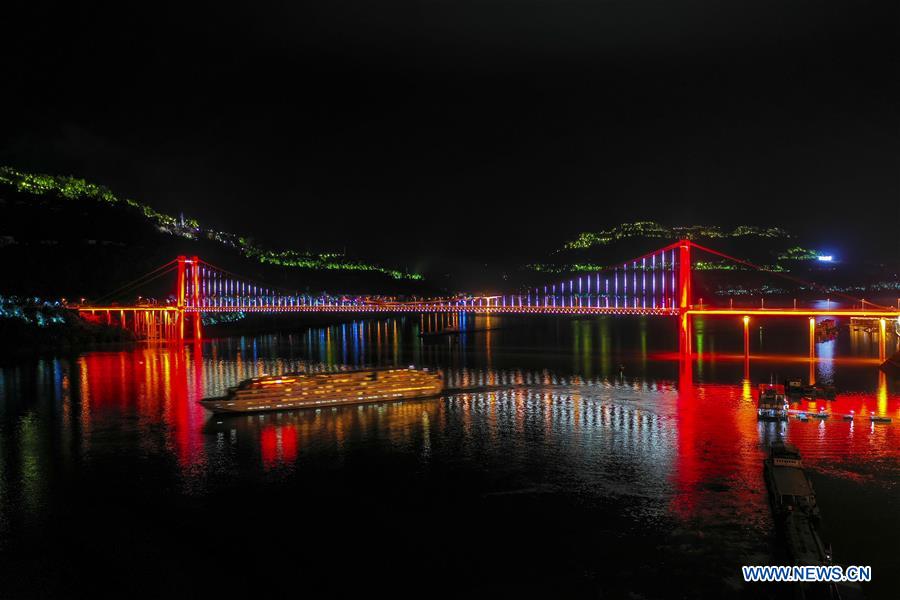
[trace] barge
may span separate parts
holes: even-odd
[[[796,448],[781,442],[774,442],[770,447],[769,457],[764,460],[764,476],[771,502],[776,527],[787,554],[794,565],[803,566],[828,566],[833,564],[831,547],[822,542],[819,530],[821,519],[812,483],[804,470],[800,453]],[[834,582],[817,584],[802,583],[794,590],[797,598],[827,598],[832,600],[841,598],[840,590]]]

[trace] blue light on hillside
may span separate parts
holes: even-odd
[[[831,255],[819,255],[818,257],[817,255],[817,260],[821,262],[832,262],[833,260],[833,256]]]

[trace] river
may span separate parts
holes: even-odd
[[[465,334],[420,338],[418,317],[350,322],[281,334],[220,338],[182,344],[143,344],[119,350],[19,360],[0,368],[0,556],[3,598],[108,596],[176,597],[328,591],[334,595],[619,597],[650,598],[784,597],[784,587],[742,583],[740,565],[778,563],[779,552],[762,472],[766,444],[781,437],[800,448],[818,494],[824,522],[823,537],[833,545],[836,565],[872,565],[874,580],[863,588],[867,598],[893,598],[900,587],[896,542],[900,537],[900,386],[879,372],[876,335],[842,326],[836,339],[816,344],[817,361],[809,362],[805,322],[772,320],[751,323],[751,360],[744,362],[742,325],[729,320],[697,319],[694,360],[686,363],[677,355],[675,323],[665,318],[478,317]],[[412,364],[441,370],[452,393],[433,400],[230,417],[212,416],[195,402],[255,374],[353,366]],[[754,389],[758,382],[808,375],[837,385],[837,400],[796,406],[858,415],[856,420],[763,423],[756,419]],[[892,424],[870,424],[868,414],[893,416]]]

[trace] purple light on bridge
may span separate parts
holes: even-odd
[[[633,294],[635,298],[636,303],[638,294],[637,285],[637,264],[635,260],[633,263],[633,272],[632,270],[633,278]]]
[[[661,285],[662,305],[665,306],[666,304],[666,278],[665,273],[666,267],[665,256],[665,252],[661,252]]]
[[[646,259],[645,256],[642,260],[642,295],[644,298],[644,306],[646,303]]]
[[[672,252],[671,267],[672,265],[671,274],[671,279],[672,301],[672,306],[675,306],[676,299],[675,297],[677,293],[675,278],[675,270],[676,272],[675,263],[676,262],[675,255],[675,251],[673,248]]]

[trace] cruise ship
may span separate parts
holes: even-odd
[[[214,413],[240,413],[329,407],[436,396],[444,389],[441,373],[411,367],[406,368],[385,368],[319,373],[295,373],[254,377],[228,389],[224,397],[203,399],[199,403]]]

